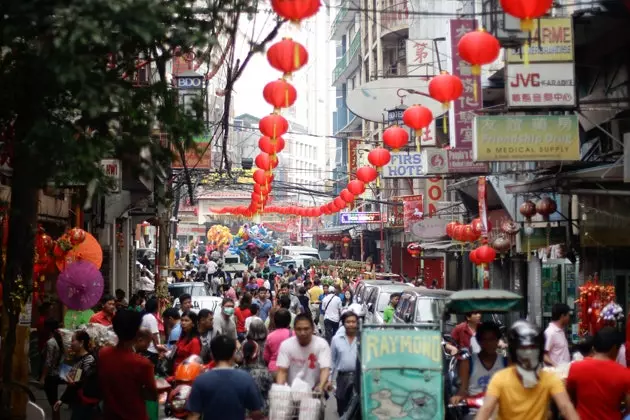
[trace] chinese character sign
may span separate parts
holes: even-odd
[[[545,115],[533,116],[478,116],[475,120],[475,139],[473,151],[473,160],[480,161],[574,161],[580,159],[579,121],[576,115]]]
[[[415,196],[407,196],[403,197],[404,217],[404,229],[406,233],[411,233],[412,225],[422,220],[424,215],[423,196],[421,195],[417,195]]]
[[[406,50],[407,54],[407,60],[408,76],[426,76],[434,74],[434,66],[435,60],[433,42],[432,40],[407,40]]]
[[[473,144],[473,135],[472,128],[474,116],[474,112],[482,107],[482,99],[481,80],[480,76],[473,76],[471,65],[461,59],[458,53],[457,45],[459,41],[465,34],[474,30],[475,26],[475,21],[471,19],[456,19],[450,21],[450,32],[452,64],[452,74],[458,76],[462,81],[464,88],[462,96],[454,102],[449,112],[450,122],[450,142],[451,146],[459,149],[471,149]],[[475,96],[475,89],[478,91]]]
[[[508,81],[506,85],[507,104],[511,107],[572,107],[576,105],[574,63],[531,63],[527,64],[508,64],[507,69]]]

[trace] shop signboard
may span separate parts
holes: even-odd
[[[359,224],[376,223],[381,221],[381,216],[379,212],[340,212],[340,224]]]
[[[436,176],[428,179],[425,183],[426,207],[426,212],[428,217],[433,217],[436,213],[438,209],[437,208],[439,202],[444,201],[444,180],[441,176]]]
[[[452,67],[452,74],[459,77],[463,83],[464,89],[463,94],[455,101],[450,109],[449,121],[450,125],[450,145],[455,148],[462,149],[471,149],[473,145],[473,137],[472,128],[474,117],[473,111],[479,110],[482,106],[482,100],[481,77],[472,75],[472,66],[463,60],[459,55],[457,46],[461,38],[469,32],[473,32],[476,28],[476,21],[472,19],[456,19],[450,21],[450,32]]]
[[[107,177],[112,178],[113,184],[112,188],[109,191],[112,193],[117,193],[121,192],[122,184],[122,162],[117,159],[102,159],[100,162],[103,171]]]
[[[415,240],[434,240],[446,236],[446,226],[450,221],[450,220],[437,217],[428,217],[412,225],[411,233]]]
[[[473,159],[477,161],[575,161],[580,159],[579,125],[577,115],[496,116],[476,116],[474,127],[475,139],[473,151]]]
[[[442,369],[443,363],[441,331],[427,328],[390,329],[364,328],[361,332],[361,359],[362,369],[361,382],[362,407],[365,418],[373,419],[382,418],[395,418],[399,420],[425,419],[435,420],[444,418],[443,388],[444,386]],[[421,405],[413,401],[422,401]],[[439,318],[429,320],[436,322]],[[431,316],[439,317],[440,313]],[[417,319],[416,321],[428,321]]]
[[[407,67],[407,76],[430,76],[434,74],[435,57],[434,52],[434,40],[407,40],[406,43]]]
[[[423,176],[421,152],[412,151],[404,152],[395,152],[391,153],[391,158],[389,163],[383,167],[381,174],[383,178],[411,178]]]
[[[574,63],[570,62],[563,63],[543,63],[507,64],[507,78],[506,89],[507,103],[509,107],[520,108],[563,107],[576,107]]]
[[[532,38],[529,44],[527,54],[527,60],[525,60],[525,53],[514,49],[508,49],[506,55],[508,63],[523,63],[529,60],[529,63],[548,62],[573,61],[574,57],[573,50],[573,38],[572,17],[564,18],[545,18],[533,20],[534,26],[531,32]]]
[[[348,174],[351,175],[355,174],[357,169],[357,150],[360,140],[352,139],[348,139]]]
[[[424,216],[423,197],[422,195],[416,195],[412,196],[407,196],[403,197],[404,225],[404,229],[405,233],[410,233],[413,225],[421,220]]]
[[[475,162],[473,159],[473,153],[471,149],[450,149],[447,151],[448,161],[448,173],[489,173],[489,168],[487,164],[482,162]]]
[[[201,135],[193,137],[193,146],[185,151],[185,158],[186,164],[188,169],[211,169],[211,149],[210,145],[211,139],[211,135]],[[178,151],[174,150],[174,157],[171,166],[174,169],[183,169],[184,167]]]

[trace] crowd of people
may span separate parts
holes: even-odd
[[[318,274],[290,268],[282,275],[253,270],[243,273],[239,282],[220,283],[216,293],[223,301],[216,313],[207,309],[193,311],[191,295],[179,295],[179,306],[160,310],[158,299],[140,293],[127,302],[122,291],[102,298],[99,310],[86,319],[71,321],[98,324],[112,328],[118,339],[117,345],[104,347],[94,352],[88,334],[80,329],[74,334],[70,350],[66,350],[58,332],[61,325],[49,318],[45,329],[50,332],[42,349],[44,364],[41,374],[41,381],[56,419],[63,404],[70,406],[73,420],[100,418],[140,420],[156,417],[158,390],[156,386],[156,375],[170,377],[193,356],[198,356],[206,372],[194,382],[188,403],[191,418],[212,418],[210,413],[221,412],[224,419],[263,418],[268,415],[270,389],[274,383],[291,385],[296,377],[305,382],[317,396],[331,392],[335,382],[338,412],[342,414],[353,392],[358,355],[357,339],[361,305],[354,305],[350,282],[339,279],[329,282]],[[60,372],[69,358],[73,373]],[[58,391],[63,383],[66,390],[59,396]]]

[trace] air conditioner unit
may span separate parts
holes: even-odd
[[[484,0],[482,3],[482,26],[489,32],[496,36],[500,42],[502,47],[507,48],[519,48],[529,37],[529,33],[520,30],[520,20],[503,12],[498,0]]]

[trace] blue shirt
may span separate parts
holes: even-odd
[[[243,420],[246,416],[246,410],[257,411],[263,408],[264,402],[261,394],[254,380],[250,374],[243,370],[220,368],[216,368],[201,375],[194,381],[187,405],[187,410],[196,413],[202,414],[204,419],[214,419],[220,413],[221,420]]]
[[[178,340],[181,334],[182,329],[181,328],[181,324],[178,322],[175,327],[171,330],[168,338],[167,347],[170,349]]]
[[[344,334],[338,334],[334,336],[331,342],[331,354],[332,362],[331,369],[332,373],[339,372],[354,372],[356,368],[358,353],[358,337],[355,337],[350,344],[344,330]]]
[[[252,302],[259,306],[259,310],[258,315],[263,321],[264,323],[268,317],[273,304],[271,302],[268,298],[264,303],[258,299],[256,299]]]

